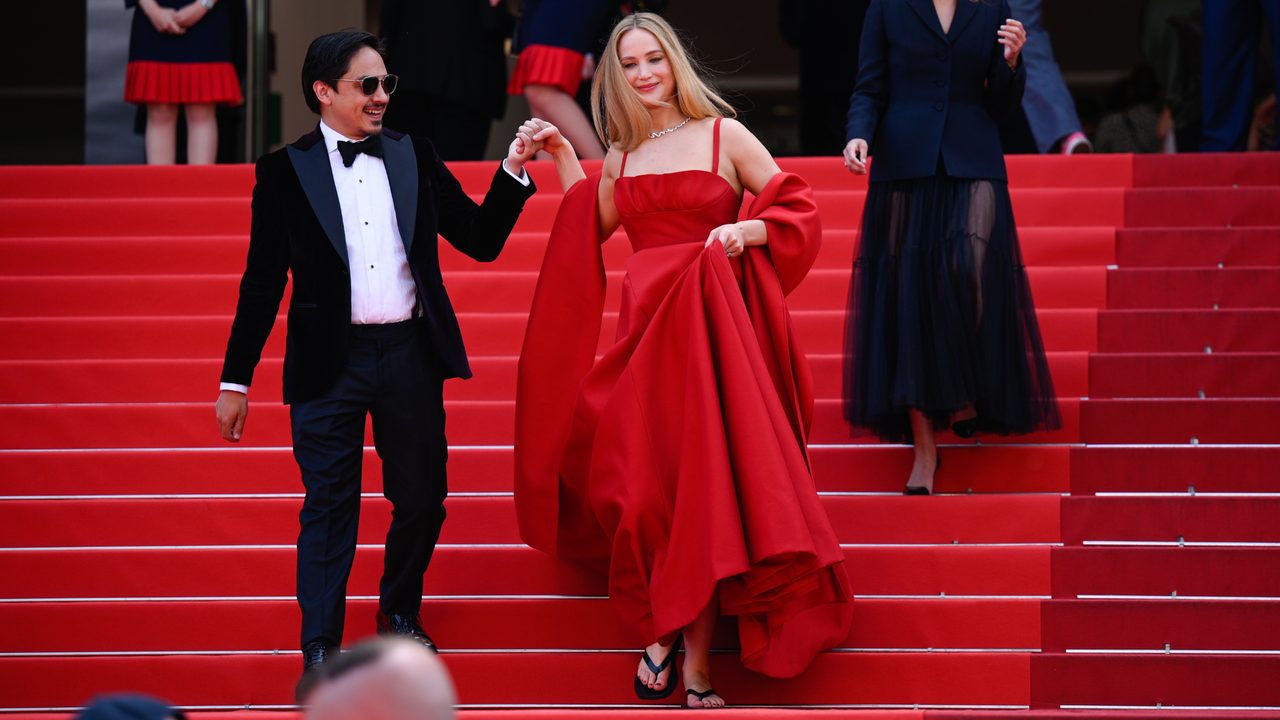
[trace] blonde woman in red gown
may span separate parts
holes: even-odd
[[[657,15],[641,13],[626,17],[612,33],[594,83],[595,124],[609,149],[602,172],[587,178],[568,143],[553,126],[533,119],[520,130],[525,140],[552,154],[566,192],[546,251],[520,360],[517,411],[515,496],[522,538],[531,546],[593,566],[608,575],[609,595],[624,631],[646,648],[633,683],[641,699],[664,699],[679,683],[675,659],[682,645],[686,703],[693,707],[724,707],[709,678],[708,657],[716,616],[736,616],[744,666],[774,677],[793,677],[847,636],[852,607],[844,556],[816,492],[806,447],[813,406],[811,374],[783,298],[805,277],[820,247],[821,227],[811,190],[800,177],[782,172],[758,140],[737,121],[722,117],[733,109],[702,82],[670,26]],[[596,362],[606,279],[599,245],[621,225],[631,242],[615,344]],[[755,195],[744,221],[738,221],[744,189]]]

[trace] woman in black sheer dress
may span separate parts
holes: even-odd
[[[938,461],[934,433],[948,428],[964,439],[980,432],[1015,434],[1062,427],[1019,247],[995,119],[1019,104],[1026,79],[1020,56],[1026,32],[1010,15],[1007,0],[872,0],[862,34],[858,81],[850,105],[845,164],[855,174],[871,173],[858,252],[854,267],[845,340],[844,417],[859,430],[873,432],[885,441],[915,443],[915,461],[905,494],[930,494]]]

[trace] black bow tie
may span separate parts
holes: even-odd
[[[364,153],[374,157],[383,158],[383,153],[381,139],[381,134],[368,136],[365,140],[357,142],[338,141],[337,146],[345,167],[351,167],[358,155]]]

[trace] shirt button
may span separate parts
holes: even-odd
[[[364,225],[368,226],[366,225],[370,224],[366,221],[365,223],[364,221]]]
[[[938,57],[940,61],[945,61],[948,59],[948,55],[947,51],[943,50],[938,52]]]
[[[934,103],[933,108],[937,111],[941,111],[945,108],[944,107],[943,103]]]

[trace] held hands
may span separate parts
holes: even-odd
[[[845,166],[849,169],[851,173],[858,175],[866,174],[867,170],[867,162],[868,144],[864,139],[856,138],[848,142],[844,150]]]
[[[720,242],[724,247],[727,257],[732,258],[742,254],[746,245],[746,239],[744,231],[740,224],[735,223],[723,225],[712,230],[704,246],[709,247],[716,242]]]
[[[1026,31],[1021,22],[1013,19],[1008,19],[998,32],[998,42],[1004,45],[1004,55],[1006,62],[1011,69],[1016,69],[1019,55],[1026,42]]]
[[[157,31],[163,34],[171,34],[180,35],[185,33],[186,27],[177,20],[178,11],[172,9],[159,6],[155,0],[140,0],[139,5]]]
[[[515,139],[510,145],[506,162],[508,169],[517,174],[525,162],[532,158],[535,153],[541,150],[553,155],[557,155],[566,151],[572,154],[572,146],[554,125],[536,118],[532,118],[520,126]]]
[[[248,411],[247,394],[231,390],[221,391],[215,406],[217,420],[222,437],[229,442],[240,442],[246,420]]]
[[[206,15],[209,11],[199,1],[188,4],[177,11],[175,17],[176,22],[184,28],[189,28],[194,25]]]

